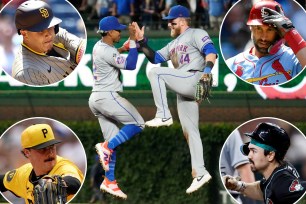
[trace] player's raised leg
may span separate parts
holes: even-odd
[[[204,166],[203,147],[201,139],[198,125],[199,119],[199,106],[195,101],[185,97],[178,95],[177,98],[177,104],[179,117],[182,127],[184,135],[185,136],[189,146],[191,156],[191,160],[192,172],[193,181],[190,187],[186,191],[186,193],[191,193],[197,190],[210,180],[211,176]]]
[[[193,72],[185,72],[174,69],[163,67],[159,67],[155,68],[152,68],[149,73],[148,76],[151,86],[153,94],[155,104],[157,108],[157,111],[154,119],[151,120],[144,123],[148,126],[154,127],[165,126],[169,126],[173,124],[172,117],[168,106],[167,97],[167,92],[166,87],[172,90],[177,93],[193,99],[194,98],[195,86],[196,81],[200,78],[200,74]]]

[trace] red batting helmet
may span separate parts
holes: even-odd
[[[279,6],[283,12],[283,10],[281,6],[278,2],[271,0],[262,0],[264,1],[260,1],[254,4],[250,12],[249,17],[247,23],[247,25],[263,25],[261,11],[263,7],[266,7],[276,11],[276,6]]]

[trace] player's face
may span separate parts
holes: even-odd
[[[252,36],[253,42],[256,49],[256,51],[260,56],[264,56],[268,54],[268,49],[275,41],[277,36],[277,32],[276,29],[270,26],[266,25],[260,25],[256,26],[251,26]]]
[[[269,162],[267,158],[264,154],[264,149],[261,148],[255,145],[251,144],[248,145],[250,151],[248,155],[249,161],[251,166],[251,170],[254,172],[258,172],[257,171],[262,173],[263,172],[266,170],[269,164]]]
[[[182,20],[179,18],[171,20],[168,21],[168,27],[170,28],[171,32],[171,37],[175,37],[174,38],[180,35],[181,33],[181,29],[180,24]]]
[[[35,149],[29,149],[29,153],[28,157],[33,167],[36,174],[45,174],[49,172],[55,166],[56,162],[56,149],[55,145],[52,145],[45,148],[37,150]]]
[[[24,36],[24,43],[29,47],[35,51],[41,53],[46,53],[52,49],[55,36],[55,32],[54,27],[51,27],[40,32],[36,32],[26,31],[26,34],[22,36]]]
[[[121,30],[114,30],[110,31],[112,33],[110,33],[112,37],[114,43],[118,43],[120,41],[121,35]]]

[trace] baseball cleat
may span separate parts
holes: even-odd
[[[103,143],[99,143],[95,145],[95,147],[96,151],[99,156],[100,160],[100,164],[101,163],[103,168],[105,171],[109,171],[109,165],[110,157],[113,151],[114,150],[109,149],[108,147],[108,143],[107,141]]]
[[[108,193],[115,196],[123,199],[127,199],[127,195],[121,191],[121,190],[118,186],[118,182],[117,184],[116,180],[112,181],[110,181],[106,178],[105,178],[100,187],[100,190]]]
[[[173,124],[173,119],[171,118],[166,119],[164,118],[155,118],[151,120],[146,122],[145,125],[151,127],[169,126]]]
[[[193,181],[191,185],[186,191],[186,193],[190,194],[191,193],[192,193],[197,190],[201,187],[206,183],[208,183],[211,178],[212,178],[210,174],[208,173],[202,176],[199,176],[193,179]]]

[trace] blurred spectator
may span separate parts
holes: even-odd
[[[208,5],[205,0],[197,0],[195,14],[195,24],[194,26],[195,28],[208,29],[210,28],[209,18],[208,9]]]
[[[210,25],[215,31],[219,31],[222,22],[228,6],[228,4],[227,0],[207,0],[208,5],[209,17],[210,21]]]
[[[18,39],[17,35],[16,34],[16,30],[11,18],[0,16],[0,57],[1,55],[0,65],[4,70],[6,72],[11,75],[12,69],[12,63],[13,63],[15,56],[16,51],[17,53],[18,47],[18,42],[14,43],[14,40]]]
[[[133,19],[135,15],[135,8],[134,4],[135,0],[114,0],[113,2],[113,6],[112,15],[118,17],[120,23],[125,24],[130,24]]]
[[[159,20],[158,10],[159,2],[154,0],[145,0],[142,4],[142,22],[143,26],[146,26],[146,29],[158,29],[158,27],[157,23],[155,24],[154,22],[158,22]]]

